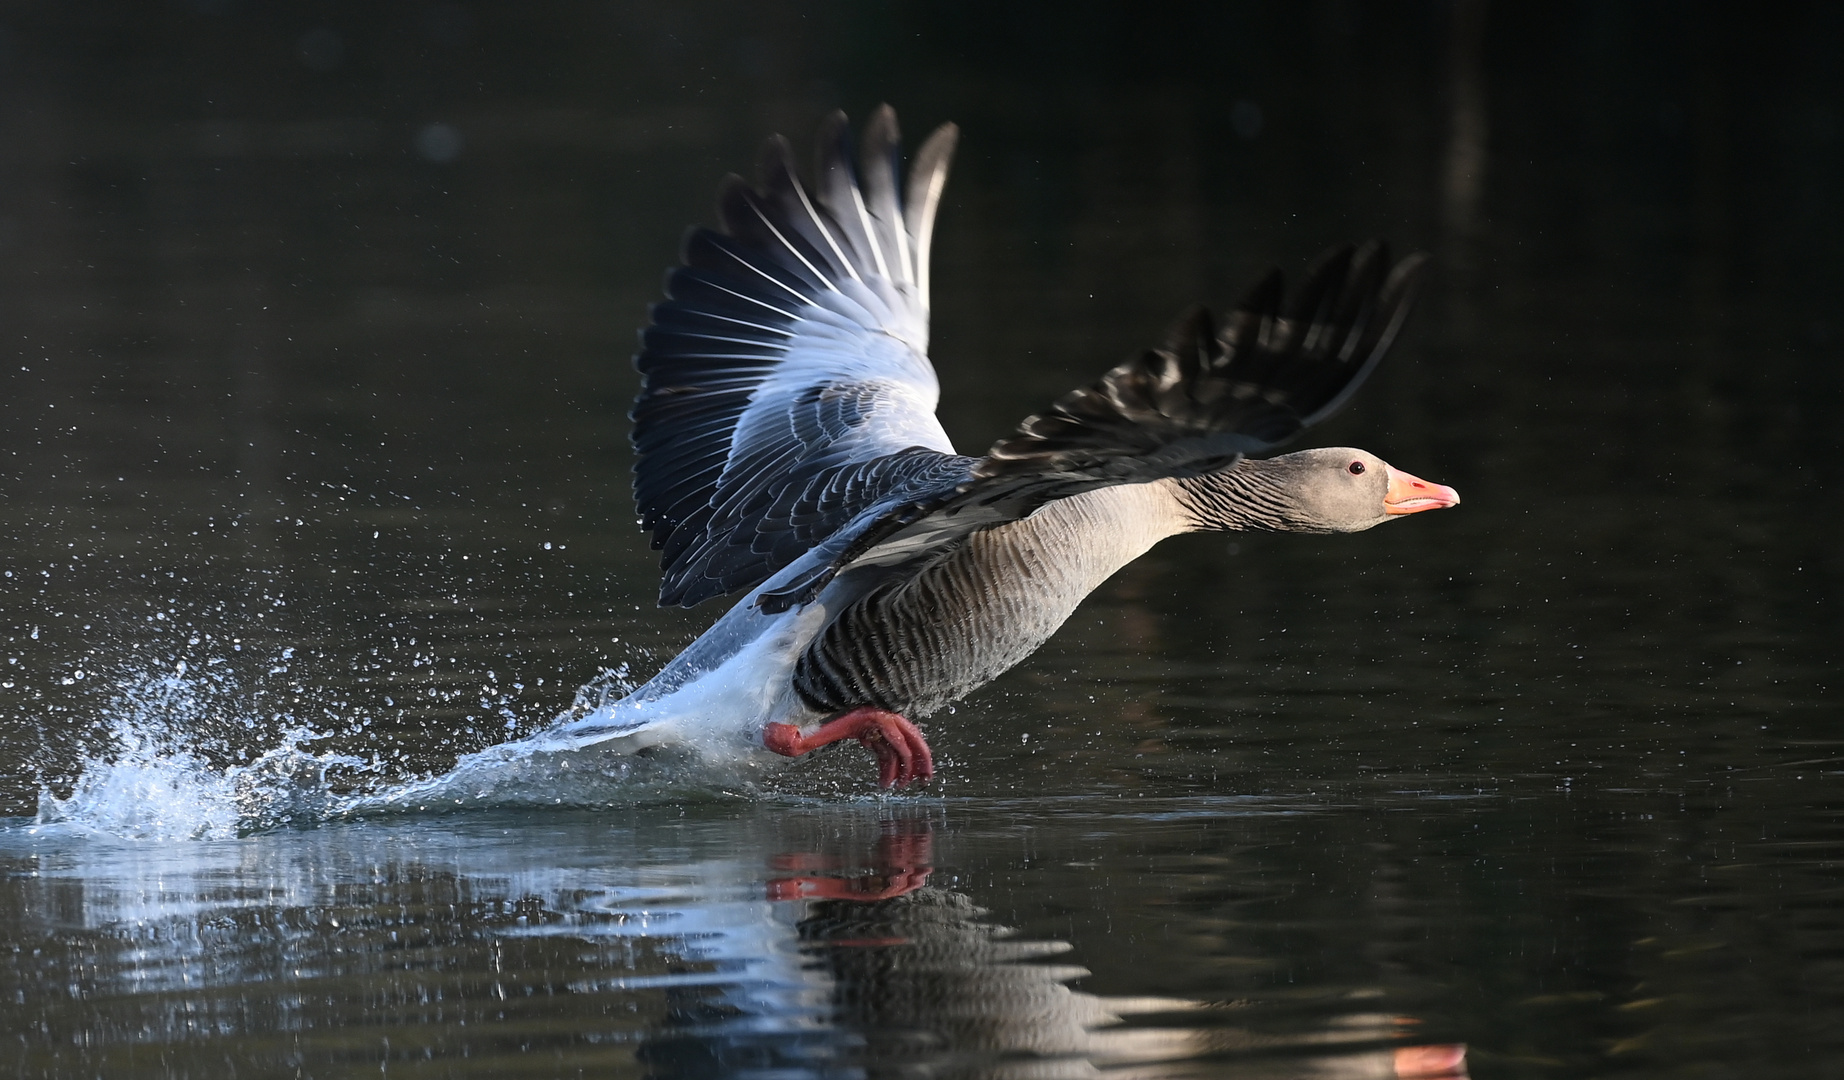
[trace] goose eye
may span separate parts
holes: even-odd
[[[1353,475],[1362,475],[1366,470],[1365,464],[1361,461],[1352,461],[1347,468],[1349,473]]]

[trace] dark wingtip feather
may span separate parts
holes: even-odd
[[[951,123],[944,123],[928,136],[916,154],[904,194],[904,226],[915,242],[914,260],[920,301],[925,310],[932,306],[931,266],[934,225],[951,164],[958,143],[959,127]]]
[[[1414,252],[1398,262],[1388,275],[1383,290],[1386,302],[1408,309],[1414,303],[1425,280],[1433,258],[1428,252]]]
[[[794,153],[792,145],[785,136],[774,134],[767,138],[758,154],[757,165],[758,188],[767,192],[785,184],[794,171],[793,167]]]
[[[1236,313],[1271,317],[1278,314],[1284,287],[1284,275],[1279,267],[1270,269],[1244,296],[1236,309]]]
[[[739,174],[730,173],[725,175],[719,183],[716,204],[717,217],[726,234],[736,237],[748,237],[756,230],[754,218],[748,208],[749,201],[754,198],[754,190],[751,184]],[[693,230],[694,237],[702,230]]]
[[[1321,254],[1309,267],[1300,286],[1286,297],[1282,305],[1283,317],[1293,322],[1306,323],[1325,316],[1327,303],[1337,298],[1339,289],[1351,281],[1357,249],[1351,243],[1334,247]]]
[[[881,105],[871,116],[863,129],[860,142],[861,152],[861,175],[865,183],[882,190],[877,192],[869,191],[865,193],[867,201],[886,192],[894,198],[899,176],[898,161],[901,149],[901,135],[895,111],[887,105]]]
[[[817,131],[814,150],[814,176],[822,180],[818,186],[823,193],[824,182],[828,169],[838,162],[850,169],[852,136],[849,119],[845,112],[835,109],[823,119]]]
[[[1314,425],[1332,416],[1348,402],[1391,348],[1413,309],[1432,256],[1417,251],[1390,266],[1388,246],[1379,240],[1371,240],[1359,254],[1372,253],[1367,269],[1362,263],[1353,266],[1353,274],[1368,269],[1361,290],[1354,289],[1366,302],[1361,321],[1338,352],[1345,372],[1335,385],[1322,395],[1322,402],[1302,417],[1302,427]]]
[[[1215,341],[1217,334],[1217,325],[1215,315],[1205,304],[1195,304],[1182,313],[1168,328],[1163,346],[1166,351],[1176,355],[1182,355],[1187,351],[1197,350],[1205,342]]]
[[[886,142],[892,145],[900,145],[900,131],[896,111],[889,103],[885,102],[875,107],[868,118],[865,127],[865,140],[868,144],[873,141]]]
[[[934,129],[918,148],[914,156],[912,168],[925,167],[923,171],[930,171],[941,166],[942,162],[951,158],[957,147],[960,131],[959,126],[952,122],[944,122]]]

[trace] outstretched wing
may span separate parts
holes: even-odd
[[[940,389],[927,357],[930,238],[957,131],[946,124],[924,142],[909,176],[906,198],[899,194],[899,136],[894,112],[885,105],[865,128],[863,154],[854,166],[846,118],[837,112],[820,127],[815,184],[809,189],[796,174],[787,142],[777,136],[765,147],[756,188],[731,175],[719,191],[720,232],[697,228],[686,240],[683,263],[667,280],[668,301],[655,306],[636,361],[644,382],[632,413],[636,502],[655,547],[663,549],[660,603],[685,605],[758,584],[852,521],[877,508],[953,490],[969,476],[974,459],[956,456],[934,413]]]
[[[923,496],[892,507],[848,544],[831,563],[762,597],[765,608],[803,603],[845,566],[889,567],[942,556],[973,531],[1021,518],[1047,503],[1099,487],[1211,472],[1232,466],[1244,456],[1271,451],[1342,407],[1387,352],[1409,312],[1427,257],[1415,254],[1392,266],[1386,246],[1374,241],[1359,248],[1340,246],[1320,256],[1301,287],[1286,297],[1279,271],[1271,271],[1222,324],[1199,307],[1176,323],[1163,347],[1145,351],[1114,368],[1093,385],[1071,392],[993,446],[956,490]]]
[[[1392,266],[1387,246],[1375,240],[1360,248],[1344,245],[1322,254],[1293,295],[1285,296],[1280,270],[1271,271],[1220,326],[1209,311],[1199,306],[1175,323],[1163,347],[1145,351],[1112,369],[1093,385],[1073,391],[996,443],[978,465],[967,493],[989,502],[1005,493],[1028,491],[1037,496],[1024,510],[1095,487],[1216,471],[1247,455],[1270,452],[1336,411],[1349,399],[1389,349],[1406,318],[1427,257],[1417,253]]]

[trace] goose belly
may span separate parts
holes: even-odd
[[[954,553],[912,576],[882,585],[844,609],[820,631],[796,664],[793,685],[805,705],[830,714],[867,704],[907,715],[927,715],[989,681],[1024,659],[1050,638],[1091,591],[1162,538],[1183,530],[1182,519],[1163,482],[1103,489],[1052,503],[1025,519],[972,534]]]

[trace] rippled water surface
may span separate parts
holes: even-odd
[[[0,983],[0,1073],[25,1077],[418,1076],[1844,1076],[1844,734],[1837,702],[1844,325],[1844,21],[1831,4],[1746,10],[1506,3],[1033,6],[264,5],[193,0],[161,6],[16,6],[0,12]],[[681,233],[771,131],[805,139],[826,109],[897,105],[912,141],[949,118],[964,130],[937,237],[934,344],[948,432],[968,452],[1158,335],[1192,301],[1224,305],[1270,264],[1296,272],[1326,244],[1376,234],[1435,254],[1437,274],[1396,354],[1316,444],[1354,444],[1464,492],[1464,506],[1349,537],[1192,536],[1168,542],[1106,584],[1041,653],[926,727],[943,773],[920,794],[878,796],[868,756],[848,746],[787,767],[493,748],[541,733],[588,682],[639,683],[718,614],[654,609],[655,567],[627,500],[628,354]]]

